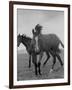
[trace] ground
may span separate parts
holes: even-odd
[[[41,63],[41,71],[42,75],[38,75],[38,76],[35,75],[35,71],[33,63],[31,61],[31,68],[28,67],[29,63],[29,58],[27,53],[23,53],[23,51],[21,52],[22,51],[18,52],[17,57],[17,79],[18,81],[25,80],[36,80],[43,79],[41,80],[46,79],[57,79],[64,78],[64,68],[63,67],[65,66],[61,67],[61,66],[58,60],[59,59],[56,59],[56,63],[54,67],[54,71],[50,73],[50,70],[52,66],[53,60],[52,55],[49,60],[46,64],[47,65],[43,66],[43,62],[45,61],[46,57],[45,53],[44,55]],[[64,61],[64,51],[62,50],[60,54],[62,61]]]

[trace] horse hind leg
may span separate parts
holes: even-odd
[[[49,59],[50,57],[49,53],[45,53],[47,54],[47,58],[43,64],[44,67],[45,65]]]
[[[56,62],[56,56],[54,56],[53,62],[52,69],[54,69],[54,66]]]
[[[53,56],[53,60],[52,69],[51,67],[50,72],[52,72],[54,68],[54,66],[56,62],[56,53],[54,51],[50,50],[50,54]]]
[[[62,67],[63,65],[63,63],[60,56],[57,54],[56,55],[61,65]]]
[[[52,69],[51,67],[50,71],[51,73],[54,69],[54,66],[56,62],[56,56],[53,56],[53,60]]]

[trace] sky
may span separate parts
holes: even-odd
[[[32,37],[32,29],[35,28],[36,25],[39,24],[43,26],[42,33],[45,34],[53,33],[57,35],[61,40],[64,44],[64,12],[63,11],[59,11],[55,10],[57,11],[53,10],[36,10],[28,9],[30,10],[26,9],[17,9],[17,34],[25,34],[30,37]],[[17,49],[22,50],[26,48],[21,44],[19,48]]]

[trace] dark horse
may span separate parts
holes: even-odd
[[[17,37],[17,47],[18,45],[18,48],[21,43],[25,46],[27,51],[29,55],[29,69],[31,66],[31,52],[30,48],[31,40],[33,40],[29,37],[28,37],[25,35],[24,34],[22,35],[19,34]]]
[[[51,71],[52,71],[56,62],[56,57],[57,57],[62,67],[63,65],[63,63],[59,55],[60,49],[59,48],[59,44],[61,44],[64,49],[64,46],[60,39],[59,39],[57,35],[53,34],[41,34],[42,26],[38,24],[37,24],[35,28],[35,32],[33,28],[32,32],[33,34],[33,38],[34,38],[36,42],[35,47],[35,52],[39,52],[38,51],[40,52],[40,56],[38,64],[39,71],[40,69],[41,61],[42,57],[42,53],[45,52],[46,52],[47,56],[47,58],[44,64],[49,60],[50,56],[50,53],[53,57],[53,63]],[[41,74],[41,71],[40,72]]]
[[[32,56],[32,61],[35,67],[35,73],[37,76],[37,54],[40,54],[36,52],[35,53],[34,48],[35,40],[30,38],[31,37],[28,37],[25,35],[24,34],[22,35],[19,34],[17,37],[17,47],[18,45],[18,48],[21,43],[25,46],[27,51],[29,55],[29,67],[31,67],[31,58]]]

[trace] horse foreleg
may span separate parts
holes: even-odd
[[[42,57],[43,56],[43,52],[41,52],[39,58],[38,65],[38,69],[40,76],[41,74],[41,69],[40,69]]]
[[[35,63],[35,75],[37,75],[37,63]]]
[[[47,58],[43,64],[44,67],[45,65],[49,59],[50,57],[49,53],[45,53],[47,54]]]
[[[31,55],[29,55],[29,69],[31,66]]]
[[[32,61],[34,65],[35,69],[35,75],[37,75],[37,55],[34,53],[32,53]]]
[[[41,76],[41,71],[40,67],[41,63],[38,63],[39,73]]]

